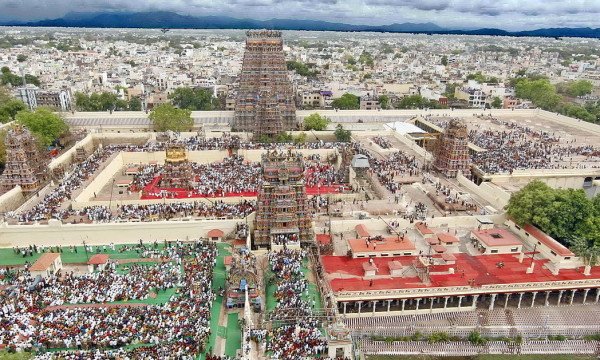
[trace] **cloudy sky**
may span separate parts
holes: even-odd
[[[600,0],[144,0],[140,1],[124,0],[0,0],[0,20],[34,20],[60,17],[70,12],[127,11],[170,10],[186,15],[224,15],[242,18],[264,19],[279,18],[309,19],[351,23],[376,25],[406,22],[432,22],[442,26],[456,28],[470,28],[493,27],[511,30],[532,29],[544,27],[600,27]]]

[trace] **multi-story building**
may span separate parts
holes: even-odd
[[[280,31],[260,30],[260,31],[247,31],[246,48],[243,60],[239,86],[235,107],[235,115],[232,127],[239,131],[247,131],[259,136],[264,135],[272,137],[282,132],[294,129],[296,125],[296,110],[292,85],[289,79],[283,49],[283,41]]]
[[[258,193],[254,235],[254,246],[259,247],[272,246],[299,246],[301,242],[311,241],[312,233],[311,217],[308,207],[304,181],[304,162],[301,154],[293,152],[279,152],[275,150],[262,155],[262,170],[263,180],[262,187]]]
[[[43,90],[31,85],[27,85],[22,87],[17,88],[16,97],[22,101],[32,110],[33,110],[41,106],[50,107],[62,111],[67,111],[71,109],[71,94],[69,90]]]

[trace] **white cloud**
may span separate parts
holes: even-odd
[[[598,27],[597,19],[600,14],[600,0],[415,0],[163,0],[132,1],[128,0],[0,0],[0,19],[34,20],[60,17],[70,12],[169,10],[191,15],[216,15],[243,18],[269,19],[276,18],[310,19],[373,25],[407,22],[434,22],[441,26],[465,28],[494,27],[512,30],[545,27],[583,26]]]

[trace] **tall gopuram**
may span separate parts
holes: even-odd
[[[165,164],[161,173],[160,188],[174,188],[190,190],[192,189],[193,172],[189,161],[188,160],[185,145],[171,144],[166,147],[166,153]]]
[[[460,170],[465,176],[469,176],[470,162],[470,158],[468,150],[468,133],[466,125],[458,119],[451,119],[445,131],[437,141],[434,157],[434,163],[433,165],[435,169],[449,178],[455,178]]]
[[[6,163],[4,171],[0,177],[0,186],[3,192],[9,190],[20,184],[23,192],[33,192],[39,189],[41,180],[46,177],[46,164],[40,153],[36,140],[32,135],[29,130],[20,125],[18,125],[8,130],[5,140],[6,154]]]
[[[293,151],[282,152],[275,150],[262,154],[262,168],[263,182],[257,198],[257,208],[254,226],[254,246],[258,247],[271,246],[271,248],[282,246],[293,247],[312,239],[312,222],[308,207],[304,181],[304,163],[302,155]]]
[[[296,112],[293,89],[288,73],[283,48],[282,35],[280,31],[266,30],[249,30],[247,34],[246,45],[236,99],[234,120],[232,126],[237,131],[251,132],[257,137],[264,135],[272,137],[282,132],[295,129],[296,123]]]

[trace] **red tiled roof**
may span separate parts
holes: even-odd
[[[104,264],[108,262],[109,256],[108,254],[95,254],[88,260],[87,264],[90,265],[99,265]]]
[[[364,224],[359,224],[355,226],[355,229],[357,233],[358,237],[369,237],[370,235],[366,228]]]
[[[567,248],[551,237],[546,234],[542,231],[533,225],[528,224],[524,226],[524,230],[530,234],[534,237],[540,242],[552,250],[557,254],[561,256],[574,256],[575,254]]]
[[[435,245],[439,244],[439,240],[436,238],[430,237],[432,238],[427,238],[426,241],[429,245]]]
[[[441,256],[442,259],[446,261],[456,261],[456,256],[453,255],[453,254],[445,252]]]
[[[130,179],[122,179],[115,182],[117,183],[115,184],[120,185],[129,185],[134,181]]]
[[[441,245],[433,245],[432,248],[436,253],[442,253],[446,251],[447,250],[445,246]]]
[[[424,235],[427,234],[434,234],[434,232],[425,225],[426,224],[422,222],[418,222],[417,224],[416,222],[416,227],[419,232]]]
[[[50,265],[58,258],[60,257],[60,253],[43,253],[37,260],[30,268],[29,270],[32,271],[43,271],[47,270]]]
[[[479,240],[489,247],[500,246],[513,246],[524,245],[514,234],[507,230],[503,229],[488,229],[486,230],[473,230],[472,233]]]
[[[316,234],[316,239],[319,244],[323,245],[327,245],[331,244],[331,236],[328,234]]]
[[[448,233],[439,233],[438,235],[437,233],[437,238],[443,243],[458,243],[459,241],[459,239],[452,235]]]
[[[414,250],[416,249],[414,244],[406,236],[399,242],[397,237],[391,237],[387,238],[384,238],[384,241],[376,241],[372,240],[370,245],[367,248],[366,239],[352,239],[348,240],[348,243],[353,252],[353,253],[372,252],[376,251],[379,252],[393,251]]]
[[[224,233],[222,230],[217,229],[213,229],[209,231],[208,230],[207,237],[212,238],[218,238],[223,237]]]

